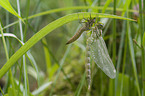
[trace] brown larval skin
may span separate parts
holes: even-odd
[[[91,28],[94,23],[95,23],[96,19],[97,18],[95,18],[86,20],[88,22],[85,22],[85,26],[81,27],[77,33],[65,44],[69,44],[77,40],[84,31],[86,31],[90,30],[90,26]]]

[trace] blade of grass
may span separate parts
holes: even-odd
[[[107,0],[102,10],[102,13],[106,13],[105,12],[107,8],[111,2],[113,0]],[[115,2],[115,1],[114,0],[114,2]]]
[[[43,47],[45,56],[46,68],[48,76],[50,76],[50,73],[52,66],[50,57],[49,50],[48,51],[47,47],[46,48],[47,45],[46,39],[44,37],[42,40],[43,44],[46,45],[46,46],[44,46]],[[50,77],[48,78],[52,79]]]
[[[4,96],[4,94],[0,86],[0,91],[2,94]]]
[[[28,17],[28,19],[36,18],[36,17],[45,15],[58,12],[69,10],[77,10],[81,9],[79,10],[86,9],[97,9],[97,8],[101,10],[102,10],[104,6],[98,6],[100,7],[96,6],[98,7],[84,6],[75,6],[77,7],[72,7],[62,8],[54,9],[47,11],[36,14],[33,15]],[[4,29],[5,29],[18,23],[20,21],[16,21],[10,24],[5,26]],[[112,12],[113,8],[111,7],[109,7],[105,10],[111,10]],[[119,8],[115,9],[118,11],[123,11],[123,9]],[[139,12],[136,10],[129,10],[129,12]],[[26,18],[22,18],[25,20],[26,20]]]
[[[26,55],[25,54],[22,56],[23,60],[22,58],[23,63],[22,61],[23,65],[24,70],[23,68],[24,71],[24,75],[23,73],[24,79],[24,83],[25,91],[24,92],[25,96],[28,96],[29,92],[29,88],[28,79],[27,69],[26,60]],[[21,41],[23,41],[24,43],[24,38],[22,24],[21,19],[19,19],[19,25],[20,31]],[[20,7],[20,5],[19,0],[17,0],[17,7],[19,16],[21,16]]]
[[[19,40],[17,36],[11,33],[3,33],[3,36],[6,37],[11,37],[17,39],[21,45],[25,45],[24,44],[20,39]],[[2,37],[2,34],[0,34],[0,37]]]
[[[36,90],[35,90],[31,93],[36,96],[37,95],[41,93],[42,92],[52,84],[52,82],[48,82],[46,83],[41,86]]]
[[[135,56],[134,52],[135,54],[134,50],[133,43],[132,39],[130,26],[128,20],[127,23],[127,35],[128,39],[129,47],[130,54],[132,63],[134,75],[136,81],[136,85],[138,94],[138,96],[141,96],[141,92],[140,88],[137,74],[137,70],[135,58]],[[128,10],[129,6],[127,6],[127,17],[129,17],[129,15]]]
[[[82,74],[82,77],[78,86],[75,92],[75,96],[80,96],[81,92],[82,89],[85,82],[86,77],[85,79],[86,75],[85,71],[83,76]],[[87,94],[86,96],[88,96]]]
[[[0,5],[5,9],[11,13],[19,18],[24,22],[24,21],[18,14],[12,7],[9,1],[10,0],[0,0]]]
[[[1,21],[0,24],[0,29],[2,37],[2,40],[3,42],[6,55],[7,61],[9,60],[9,57],[7,48],[6,43],[3,32],[3,29],[1,25]],[[12,85],[12,87],[14,90],[12,91],[14,96],[17,95],[15,93],[15,87],[13,78],[11,69],[9,69],[8,78],[10,78],[10,81]],[[9,81],[9,80],[8,79],[8,81]]]
[[[123,56],[123,61],[122,72],[122,76],[121,85],[120,92],[120,96],[122,96],[123,92],[123,86],[124,76],[123,76],[125,72],[125,68],[126,60],[127,46],[128,42],[126,41],[128,41],[128,37],[126,35],[125,40],[124,54],[123,52],[124,55]],[[122,28],[124,29],[125,32],[126,30],[126,28]],[[127,25],[125,24],[124,24],[125,26]]]
[[[116,87],[117,89],[118,81],[119,71],[122,58],[123,48],[125,35],[126,29],[126,21],[124,21],[123,24],[123,29],[121,33],[121,37],[119,49],[118,56],[117,65],[116,69],[117,68],[116,76],[115,81],[115,88],[117,91]],[[123,75],[125,74],[122,73],[122,79],[124,76]],[[126,62],[122,63],[125,64],[125,63]],[[124,68],[124,67],[123,66],[123,68]],[[116,95],[116,94],[115,93],[115,95]]]
[[[116,19],[113,19],[113,52],[112,50],[113,54],[112,52],[113,56],[113,60],[112,60],[114,65],[116,65]],[[113,15],[116,15],[116,4],[117,0],[114,0],[113,10],[114,8],[113,12]],[[113,90],[114,89],[115,89],[115,93],[113,95],[117,96],[116,95],[117,86],[114,82],[114,84],[112,83],[114,86]],[[115,81],[115,80],[114,79],[114,81]]]
[[[144,26],[145,26],[145,24],[143,21],[145,19],[144,13],[143,12],[145,12],[145,10],[142,9],[142,5],[144,1],[144,4],[145,4],[145,1],[142,0],[139,0],[139,20],[140,20],[140,23],[139,23],[139,32],[140,32],[140,36],[141,36],[141,46],[143,46],[142,43],[143,42],[143,35],[144,35]],[[141,66],[142,66],[142,85],[143,85],[143,92],[142,92],[143,94],[142,95],[145,95],[145,82],[144,82],[144,79],[145,79],[145,70],[144,70],[145,69],[145,50],[142,47],[141,52],[142,54],[141,55],[142,57],[141,57],[141,61],[142,63]],[[144,8],[145,9],[145,5],[143,6]],[[144,16],[144,19],[143,16]],[[142,1],[143,1],[143,2]]]
[[[129,27],[129,23],[127,20],[127,33],[129,44],[129,49],[132,63],[134,75],[135,77],[137,90],[138,92],[138,96],[141,96],[141,94],[140,91],[141,93],[138,80],[137,71],[136,64],[134,51],[132,39],[131,34],[130,25]]]
[[[131,0],[126,0],[123,10],[122,15],[120,16],[124,16],[125,12],[128,11],[128,7],[130,6]]]
[[[37,78],[38,86],[40,86],[40,82],[41,84],[40,79],[39,72],[36,62],[34,58],[30,52],[29,50],[26,55],[33,67],[34,68],[35,68],[37,74]]]

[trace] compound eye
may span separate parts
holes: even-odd
[[[104,25],[103,23],[98,23],[97,25],[98,29],[103,29]]]
[[[96,18],[94,16],[93,21],[96,22]]]

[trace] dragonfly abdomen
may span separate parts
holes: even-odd
[[[91,53],[90,55],[90,48],[88,44],[87,43],[86,50],[86,75],[88,86],[89,91],[90,90],[91,82],[91,62],[90,59],[91,61],[90,57]]]
[[[65,44],[69,44],[77,40],[84,31],[86,31],[86,27],[85,26],[81,28],[80,28],[78,32]]]

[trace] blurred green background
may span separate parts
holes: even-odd
[[[110,56],[112,60],[117,71],[116,79],[111,79],[107,76],[98,68],[94,62],[92,62],[92,82],[91,91],[87,91],[87,83],[85,75],[85,65],[86,43],[87,38],[85,33],[82,34],[79,39],[70,45],[66,45],[66,43],[78,30],[82,25],[78,20],[70,22],[54,30],[34,45],[29,51],[29,55],[26,55],[26,59],[24,62],[24,58],[19,59],[11,68],[12,76],[10,70],[6,75],[2,77],[0,83],[4,84],[5,86],[1,88],[0,95],[5,94],[5,96],[11,95],[12,96],[18,95],[31,96],[49,96],[54,95],[59,96],[63,95],[70,96],[74,95],[77,96],[85,96],[83,95],[92,96],[144,96],[145,88],[145,71],[143,70],[145,67],[145,61],[144,51],[145,53],[144,45],[145,47],[144,22],[145,18],[142,12],[144,12],[145,8],[143,6],[145,2],[144,0],[102,0],[19,0],[9,0],[11,5],[18,14],[18,9],[20,9],[20,13],[22,18],[26,18],[25,25],[22,21],[22,28],[21,25],[17,20],[19,19],[4,9],[5,8],[0,7],[0,21],[3,28],[3,33],[11,33],[24,42],[28,40],[35,34],[44,27],[55,20],[67,15],[74,13],[81,12],[93,12],[121,16],[134,19],[136,22],[124,20],[119,20],[108,18],[98,18],[96,19],[104,24],[103,33],[103,37],[106,43],[108,50]],[[13,37],[5,37],[6,45],[8,53],[8,57],[11,57],[22,45]],[[6,53],[4,46],[3,39],[0,39],[0,69],[7,62]],[[27,17],[39,13],[40,13],[38,17],[34,16],[33,18],[29,19]],[[59,9],[64,7],[64,10],[56,12],[52,9]],[[46,11],[53,11],[48,14],[41,14]],[[21,38],[21,29],[23,33],[23,41]],[[16,24],[13,24],[13,22],[17,22]],[[68,8],[72,7],[72,9]]]

